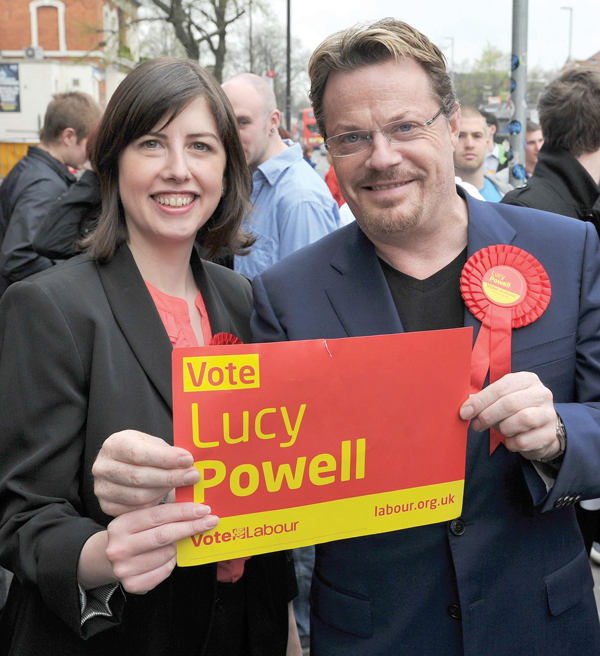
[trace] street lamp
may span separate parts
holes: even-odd
[[[564,6],[560,10],[566,10],[570,12],[569,28],[569,37],[568,62],[571,63],[572,59],[572,36],[573,14],[573,8]]]

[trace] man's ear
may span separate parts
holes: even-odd
[[[461,109],[459,104],[457,103],[455,107],[453,112],[448,120],[448,125],[450,132],[450,137],[453,148],[457,147],[460,129]]]
[[[271,113],[269,117],[269,129],[275,131],[279,128],[281,121],[281,115],[278,109],[274,109]]]
[[[73,128],[69,127],[63,130],[61,134],[59,139],[62,144],[68,147],[69,146],[77,143],[77,136],[76,132]]]

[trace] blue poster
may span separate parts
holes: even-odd
[[[19,74],[18,64],[12,64],[0,63],[0,112],[20,112],[20,97]]]

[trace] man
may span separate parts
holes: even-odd
[[[526,125],[525,152],[525,176],[527,181],[532,176],[536,165],[538,161],[538,154],[544,142],[543,134],[540,126],[536,123],[528,120]],[[497,181],[505,184],[509,184],[509,168],[504,168],[494,177]]]
[[[422,34],[400,21],[387,19],[330,36],[314,53],[310,64],[311,98],[320,129],[333,157],[340,188],[357,221],[282,261],[254,279],[255,307],[253,334],[256,342],[352,337],[471,326],[476,339],[481,324],[463,304],[458,283],[465,260],[483,248],[506,243],[532,254],[547,271],[553,294],[546,310],[533,324],[512,331],[512,372],[471,397],[456,412],[471,423],[468,435],[464,505],[461,517],[444,523],[317,545],[312,594],[312,656],[486,656],[600,654],[600,633],[591,572],[572,507],[579,498],[600,496],[600,242],[592,226],[548,213],[477,201],[455,187],[453,153],[458,142],[460,113],[441,52]],[[199,480],[192,467],[176,467],[181,451],[159,444],[137,476],[156,505],[169,487]],[[110,477],[115,499],[132,499],[118,468],[131,465],[133,444],[124,444]],[[497,427],[507,442],[489,455],[491,425]],[[421,411],[438,402],[438,390],[432,390]]]
[[[544,139],[542,130],[539,124],[528,120],[526,126],[525,155],[525,161],[526,179],[529,179],[533,174],[536,165],[538,161],[538,155],[544,143]]]
[[[498,131],[498,122],[496,116],[491,113],[485,112],[484,115],[489,133],[487,145],[487,150],[484,167],[486,175],[493,175],[507,168],[508,164],[508,159],[503,145],[495,142],[496,135]]]
[[[499,181],[495,175],[484,175],[484,168],[488,139],[488,130],[484,116],[477,110],[471,107],[462,107],[461,112],[458,143],[454,152],[454,163],[456,175],[463,181],[474,186],[486,201],[499,202],[507,191],[511,190],[512,186],[506,182]]]
[[[514,372],[467,400],[460,410],[462,419],[472,419],[468,438],[465,497],[462,517],[449,523],[318,545],[312,594],[312,653],[316,656],[390,655],[497,656],[540,654],[600,653],[600,632],[589,565],[571,505],[581,496],[595,497],[600,490],[600,413],[594,403],[600,399],[600,254],[596,231],[558,216],[477,201],[456,192],[452,154],[459,141],[460,114],[440,51],[414,29],[391,18],[366,27],[359,26],[328,38],[314,53],[310,64],[311,98],[319,125],[334,160],[340,188],[358,223],[346,227],[285,260],[254,279],[255,307],[253,330],[255,341],[337,338],[430,329],[481,325],[462,304],[458,283],[463,263],[479,249],[505,243],[524,249],[539,260],[552,282],[552,300],[542,318],[512,334],[512,368]],[[489,426],[499,427],[507,442],[489,456]]]
[[[544,140],[533,175],[525,187],[514,190],[503,199],[504,203],[550,211],[574,218],[592,222],[600,231],[600,71],[592,68],[571,67],[567,69],[547,86],[539,101],[538,108]]]
[[[251,278],[290,253],[321,238],[339,227],[338,207],[322,178],[304,160],[301,146],[280,137],[278,130],[281,118],[273,91],[265,80],[254,74],[242,74],[230,79],[223,86],[235,112],[247,161],[253,171],[253,185],[252,200],[255,212],[244,222],[244,228],[258,237],[249,255],[235,258],[235,270]]]
[[[87,141],[90,131],[101,117],[101,108],[91,96],[77,92],[56,94],[48,106],[40,136],[40,146],[29,146],[27,155],[14,166],[0,187],[0,296],[9,284],[52,266],[54,261],[36,253],[33,249],[32,242],[38,226],[47,214],[49,206],[75,182],[77,178],[66,168],[80,169],[87,159]]]

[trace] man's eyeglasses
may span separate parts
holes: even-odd
[[[371,148],[373,142],[372,135],[380,131],[392,146],[408,142],[420,137],[442,112],[443,108],[438,111],[431,119],[424,121],[418,118],[397,120],[386,124],[379,129],[374,131],[362,130],[347,132],[332,136],[325,141],[325,145],[332,157],[346,157],[358,154]]]

